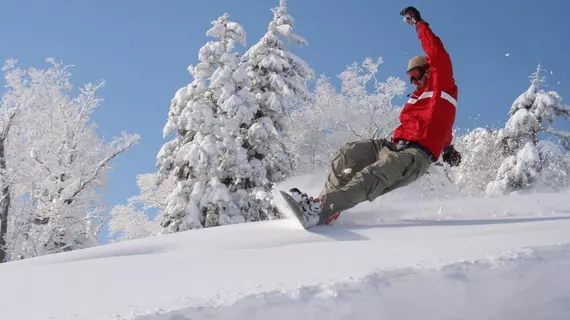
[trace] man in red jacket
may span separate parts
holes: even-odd
[[[294,188],[289,191],[299,204],[303,217],[302,222],[306,228],[321,224],[329,224],[338,218],[340,212],[347,210],[366,200],[371,201],[384,194],[412,183],[425,174],[430,165],[442,155],[443,160],[453,166],[459,165],[461,155],[452,147],[452,129],[455,119],[457,103],[457,87],[454,80],[451,60],[441,41],[432,31],[415,7],[407,7],[399,14],[406,16],[405,21],[416,27],[421,45],[427,56],[416,56],[409,61],[407,73],[416,90],[411,94],[400,115],[400,124],[393,134],[392,141],[381,140],[364,140],[347,143],[333,155],[330,174],[319,197],[314,199]]]

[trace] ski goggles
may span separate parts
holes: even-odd
[[[429,66],[424,67],[415,67],[408,71],[407,73],[410,79],[410,83],[415,82],[413,81],[418,81],[425,75],[426,71],[429,67]]]

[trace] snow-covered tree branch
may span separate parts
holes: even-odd
[[[167,203],[167,199],[176,186],[176,181],[172,175],[158,183],[158,176],[155,172],[137,175],[137,184],[140,190],[139,194],[128,199],[126,205],[117,205],[110,211],[109,220],[110,238],[117,241],[127,240],[153,236],[160,234],[160,223],[163,217]]]
[[[10,216],[11,200],[11,187],[14,177],[8,167],[7,158],[8,154],[8,137],[15,118],[18,113],[21,106],[20,101],[26,101],[29,97],[22,92],[8,91],[3,97],[0,109],[2,113],[0,120],[0,184],[0,262],[6,261],[6,241],[8,229],[8,220]],[[2,70],[7,72],[5,78],[8,87],[17,88],[22,87],[22,82],[18,76],[18,72],[13,71],[15,61],[8,61]]]
[[[51,67],[44,69],[17,69],[15,61],[9,61],[4,68],[8,91],[4,94],[2,109],[11,111],[13,115],[3,122],[2,138],[5,154],[4,177],[10,177],[8,186],[5,182],[2,190],[10,195],[4,199],[12,199],[8,205],[8,225],[4,249],[6,254],[5,260],[30,257],[39,255],[88,247],[98,244],[97,234],[101,223],[105,205],[99,190],[105,187],[107,174],[113,159],[127,150],[139,140],[139,134],[123,134],[107,144],[96,135],[94,122],[89,117],[102,100],[96,96],[98,90],[103,87],[104,83],[90,84],[78,88],[76,96],[72,96],[71,75],[67,68],[50,58]]]

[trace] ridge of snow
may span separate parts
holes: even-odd
[[[303,230],[296,221],[288,219],[215,227],[146,238],[0,264],[0,309],[6,319],[70,319],[79,320],[102,319],[188,320],[215,319],[418,319],[513,319],[560,318],[570,310],[570,274],[566,271],[570,265],[570,206],[567,192],[526,195],[487,199],[440,199],[432,201],[417,201],[416,188],[412,185],[389,194],[375,202],[362,204],[342,214],[335,225]],[[279,189],[288,189],[292,184],[313,195],[317,189],[314,176],[297,177],[279,185]]]
[[[483,260],[453,262],[439,268],[426,269],[419,267],[411,267],[375,272],[359,278],[349,278],[342,282],[326,284],[302,285],[290,290],[278,288],[261,293],[242,296],[232,303],[224,302],[199,303],[195,306],[173,311],[155,310],[144,316],[135,318],[141,320],[263,319],[395,319],[440,319],[454,317],[465,319],[557,319],[570,310],[565,301],[570,298],[570,274],[557,275],[562,269],[570,266],[570,245],[555,246],[522,250]],[[526,294],[536,290],[542,293],[530,299]]]

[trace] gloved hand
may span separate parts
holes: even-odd
[[[392,151],[398,151],[397,145],[391,141],[390,141],[386,139],[380,139],[382,147],[387,147],[387,148]]]
[[[420,13],[416,8],[410,6],[403,9],[400,13],[401,16],[409,16],[404,18],[404,21],[411,24],[411,25],[415,25],[418,21],[422,20]]]
[[[454,149],[453,145],[452,145],[445,147],[442,154],[442,160],[447,163],[451,166],[459,166],[461,162],[461,155],[458,151]]]

